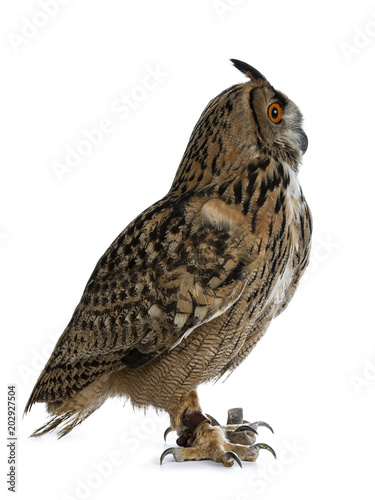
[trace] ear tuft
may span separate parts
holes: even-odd
[[[231,59],[231,61],[236,68],[243,73],[251,80],[260,84],[268,83],[267,79],[257,70],[255,68],[244,62],[236,59]]]

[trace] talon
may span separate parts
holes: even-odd
[[[162,454],[160,458],[160,465],[162,465],[164,459],[168,454],[172,454],[175,460],[177,461],[181,461],[182,460],[178,460],[177,453],[179,450],[179,448],[175,448],[171,447],[171,448],[166,449]]]
[[[217,426],[221,427],[221,425],[219,423],[215,418],[210,415],[206,413],[206,415],[211,421],[211,425],[213,426]]]
[[[261,426],[263,426],[267,428],[273,433],[274,433],[273,429],[270,425],[265,422],[261,421],[257,421],[252,423],[248,422],[245,423],[247,423],[252,427],[254,427],[256,429]]]
[[[242,464],[240,459],[237,454],[232,451],[227,451],[222,457],[222,463],[227,467],[231,467],[233,464],[233,462],[229,462],[227,461],[231,458],[237,462],[242,469]]]
[[[276,455],[275,451],[268,445],[264,443],[258,443],[251,446],[250,450],[254,450],[257,451],[260,449],[265,449],[271,452],[275,459],[277,458]]]
[[[167,437],[170,432],[174,430],[170,427],[169,427],[165,430],[164,435],[164,441],[166,442]]]
[[[237,432],[250,431],[256,434],[258,434],[256,430],[257,429],[253,427],[253,424],[249,425],[242,425],[233,430],[232,432]]]

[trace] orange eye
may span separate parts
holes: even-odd
[[[272,122],[276,124],[280,123],[280,122],[282,118],[283,110],[280,104],[278,103],[274,103],[269,106],[268,110],[268,114],[269,118]]]

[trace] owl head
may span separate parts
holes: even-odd
[[[242,106],[242,120],[250,119],[252,126],[252,131],[256,138],[260,147],[268,150],[273,156],[281,158],[288,162],[293,169],[297,170],[302,155],[307,151],[308,139],[302,127],[303,118],[299,108],[284,94],[276,90],[260,72],[246,63],[235,59],[231,59],[234,66],[247,76],[251,81],[243,85],[243,90],[248,96],[249,117],[245,116],[247,106]]]
[[[233,64],[250,79],[244,83],[236,84],[225,90],[210,101],[202,113],[193,131],[170,190],[182,194],[188,191],[205,189],[210,186],[219,185],[223,179],[229,179],[239,175],[252,162],[263,161],[271,157],[286,164],[297,173],[308,143],[307,137],[302,127],[302,115],[297,106],[284,94],[274,89],[264,76],[253,67],[236,59],[232,59]]]

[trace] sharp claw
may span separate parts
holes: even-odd
[[[217,420],[213,417],[210,415],[206,413],[206,415],[211,421],[211,425],[216,426],[222,427],[221,426]]]
[[[263,426],[267,428],[273,433],[275,433],[274,432],[271,426],[265,422],[261,421],[255,421],[257,422],[250,423],[248,424],[256,429],[261,426]]]
[[[228,465],[224,464],[226,463],[224,462],[230,458],[233,458],[239,465],[242,469],[242,464],[240,459],[237,454],[232,451],[227,451],[222,457],[222,461],[224,465],[228,467],[229,466],[233,465],[234,464]]]
[[[234,430],[231,432],[237,432],[250,431],[256,434],[258,434],[256,430],[256,427],[253,427],[253,424],[249,425],[242,425],[238,427]]]
[[[169,427],[165,430],[164,435],[164,441],[166,441],[168,434],[172,431],[174,430],[170,427]]]
[[[265,449],[271,452],[275,459],[277,458],[276,455],[275,451],[268,445],[264,443],[258,443],[251,446],[251,448],[249,449],[258,451],[260,449]]]
[[[162,465],[164,459],[168,454],[172,454],[175,460],[178,461],[176,456],[175,454],[178,450],[179,452],[179,448],[175,448],[171,447],[171,448],[166,449],[162,454],[160,458],[160,465]]]

